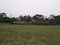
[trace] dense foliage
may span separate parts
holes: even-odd
[[[60,25],[60,15],[54,16],[55,15],[51,15],[47,18],[40,14],[37,14],[32,17],[30,15],[26,15],[24,16],[20,15],[18,18],[12,17],[11,18],[6,15],[8,14],[4,13],[0,13],[0,22],[8,23],[17,24],[32,24],[45,25]]]

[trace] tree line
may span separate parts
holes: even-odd
[[[28,24],[41,25],[60,25],[60,15],[54,16],[55,15],[51,15],[47,18],[43,16],[45,15],[40,14],[37,14],[32,17],[30,15],[26,15],[24,16],[20,15],[18,18],[12,17],[11,18],[7,16],[7,14],[3,12],[4,13],[0,13],[0,23],[4,23],[17,24]]]

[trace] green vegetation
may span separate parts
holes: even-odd
[[[53,26],[47,26],[41,25],[43,26],[39,25],[19,25],[5,24],[0,24],[0,45],[60,45],[60,26],[57,25]]]
[[[54,16],[53,14],[48,17],[43,16],[45,15],[39,14],[35,14],[35,15],[31,17],[30,15],[26,15],[24,16],[20,15],[20,16],[16,18],[14,17],[8,17],[6,13],[2,12],[4,13],[0,13],[0,23],[4,22],[3,23],[18,24],[28,24],[32,25],[30,24],[35,25],[60,25],[60,15]]]

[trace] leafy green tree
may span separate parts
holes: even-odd
[[[44,16],[40,14],[37,14],[33,16],[34,22],[34,23],[39,24],[43,24]]]
[[[50,25],[54,25],[55,24],[54,17],[55,17],[53,13],[52,15],[50,15],[48,19],[50,19],[48,21]]]
[[[7,14],[3,12],[4,13],[0,13],[0,22],[3,22],[3,18],[8,16],[5,15]]]
[[[54,21],[56,24],[60,24],[60,15],[52,17],[54,18]]]
[[[29,16],[24,16],[24,21],[29,22],[31,21],[31,16],[27,15]]]
[[[44,20],[44,25],[49,25],[49,20],[50,19],[46,18]]]
[[[10,23],[14,23],[12,22],[17,21],[19,20],[14,17],[13,17],[11,18],[10,19]]]
[[[10,23],[10,18],[8,17],[4,17],[3,20],[3,22],[8,23]]]
[[[21,15],[17,18],[21,21],[24,21],[24,17]]]

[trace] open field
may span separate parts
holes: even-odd
[[[56,25],[57,26],[45,26],[41,25],[43,26],[39,25],[19,25],[5,24],[0,24],[0,45],[60,45],[60,26]]]

